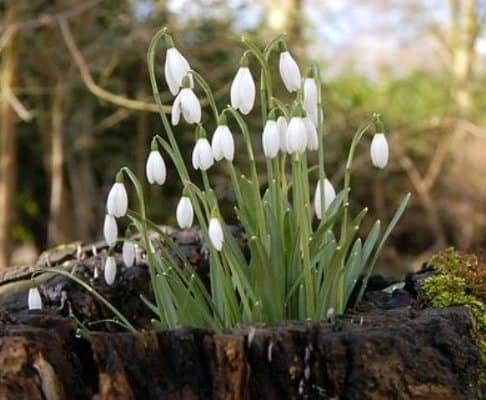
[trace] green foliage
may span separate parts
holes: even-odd
[[[427,298],[432,306],[439,307],[446,307],[458,305],[465,305],[470,307],[476,322],[476,333],[477,343],[480,351],[483,369],[481,376],[482,382],[486,384],[486,317],[485,290],[486,266],[478,262],[477,256],[469,254],[463,254],[450,247],[436,254],[431,258],[430,263],[436,269],[436,273],[426,279],[423,285]]]

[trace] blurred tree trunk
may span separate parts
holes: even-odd
[[[0,268],[5,267],[9,264],[11,248],[11,226],[14,209],[13,204],[15,188],[16,172],[16,116],[14,111],[9,102],[8,96],[11,89],[15,84],[16,76],[18,50],[16,38],[16,33],[8,30],[3,32],[3,35],[7,35],[1,55],[0,72]],[[15,1],[7,2],[6,8],[7,10],[3,19],[3,24],[8,25],[14,23],[16,16],[16,10]]]
[[[51,186],[49,211],[48,234],[48,245],[52,246],[70,240],[73,227],[72,219],[67,214],[66,200],[67,196],[67,188],[65,187],[64,172],[65,155],[64,148],[64,106],[65,88],[62,82],[58,82],[55,88],[51,111],[51,141],[50,162]]]
[[[282,33],[287,33],[287,39],[293,46],[297,46],[292,51],[297,51],[304,43],[303,38],[302,19],[301,6],[302,0],[280,0],[282,1],[266,0],[266,26],[268,26],[273,36]]]
[[[480,29],[477,13],[477,0],[449,0],[451,21],[450,43],[452,58],[453,95],[459,116],[467,116],[471,107],[472,93],[472,88],[471,81],[475,57],[475,45]]]

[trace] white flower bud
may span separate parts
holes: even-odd
[[[277,120],[277,125],[279,133],[280,139],[280,143],[279,141],[280,147],[280,151],[283,152],[287,152],[287,122],[284,116],[279,116]]]
[[[213,135],[211,144],[212,148],[213,156],[216,161],[222,160],[223,158],[227,160],[232,161],[234,157],[235,146],[233,136],[227,125],[218,125]]]
[[[174,96],[178,93],[180,86],[181,88],[183,78],[189,72],[190,68],[189,64],[185,58],[175,47],[172,47],[167,50],[164,70],[166,79],[170,91]]]
[[[178,224],[181,229],[186,229],[191,227],[193,223],[194,216],[194,212],[191,201],[188,197],[182,196],[177,206],[176,213],[176,217]]]
[[[152,150],[149,155],[147,160],[146,167],[146,173],[147,179],[150,184],[158,183],[159,185],[163,185],[166,179],[166,166],[164,161],[160,152],[156,150]]]
[[[212,244],[217,251],[221,251],[223,246],[224,238],[222,227],[220,221],[216,218],[211,218],[210,222],[209,223],[209,237],[210,239]]]
[[[111,286],[114,282],[116,277],[117,269],[115,258],[112,256],[108,256],[106,259],[104,267],[104,278],[107,285]]]
[[[198,169],[204,171],[208,169],[212,166],[214,162],[212,149],[209,141],[205,138],[201,138],[197,140],[197,141],[194,147],[192,155],[192,160],[193,168],[197,170]]]
[[[179,123],[181,112],[186,122],[190,124],[199,123],[201,119],[201,106],[199,101],[192,89],[188,88],[183,88],[179,93],[175,99],[173,104],[172,111],[172,123],[174,126]]]
[[[280,145],[280,135],[276,121],[272,120],[267,120],[264,129],[262,137],[263,151],[266,158],[271,159],[275,157],[278,153]]]
[[[230,93],[232,107],[239,110],[243,114],[248,114],[253,109],[255,101],[255,84],[251,73],[248,67],[240,67],[232,83]]]
[[[301,86],[301,76],[299,68],[296,62],[288,51],[280,52],[279,68],[281,77],[287,90],[290,92],[293,92],[299,90]]]
[[[292,154],[293,153],[301,153],[305,152],[307,143],[307,130],[304,121],[302,117],[292,117],[289,124],[287,128],[287,151]]]
[[[118,231],[117,224],[115,218],[111,215],[106,213],[105,217],[103,229],[104,235],[105,240],[109,247],[111,247],[115,245],[117,241]]]
[[[31,310],[41,310],[43,307],[42,299],[41,298],[40,293],[37,287],[34,287],[29,289],[28,296],[28,309]]]
[[[117,218],[121,217],[125,215],[127,211],[128,202],[128,198],[126,190],[124,184],[121,182],[117,182],[113,184],[108,195],[106,205],[107,213],[112,215]]]
[[[122,247],[122,258],[124,263],[127,267],[131,267],[134,263],[136,254],[136,250],[134,242],[130,240],[125,240]]]
[[[376,133],[373,138],[370,149],[370,153],[372,162],[375,167],[380,168],[384,168],[387,164],[389,156],[389,152],[388,143],[384,134],[385,133]]]
[[[309,150],[313,151],[318,149],[319,145],[319,140],[317,130],[315,126],[309,117],[304,117],[306,118],[303,118],[305,126],[306,126],[307,144],[306,145],[308,150]]]
[[[318,90],[316,82],[314,78],[307,78],[304,80],[303,91],[303,107],[307,114],[311,119],[315,126],[317,124],[318,94]]]
[[[326,178],[324,181],[323,193],[324,195],[324,211],[328,210],[327,209],[334,200],[336,196],[335,190],[331,182]],[[314,209],[317,217],[320,221],[322,219],[321,186],[321,180],[317,184],[314,197]]]

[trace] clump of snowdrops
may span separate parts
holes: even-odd
[[[355,212],[349,208],[350,182],[353,160],[358,144],[368,135],[372,136],[370,151],[371,161],[376,168],[384,168],[388,161],[388,146],[383,125],[378,114],[373,115],[356,130],[347,157],[343,187],[337,191],[327,177],[325,166],[324,117],[319,66],[311,65],[303,77],[282,36],[275,38],[262,50],[245,37],[242,42],[246,48],[231,86],[230,96],[231,104],[221,110],[217,108],[210,86],[177,49],[167,31],[163,28],[152,38],[147,59],[153,93],[159,108],[165,134],[153,137],[146,165],[146,178],[150,184],[163,186],[167,175],[166,160],[170,159],[180,179],[181,196],[175,212],[180,229],[189,229],[197,221],[204,242],[208,249],[209,269],[209,286],[205,285],[175,242],[147,218],[142,184],[129,168],[121,168],[107,197],[104,236],[110,248],[104,267],[104,279],[109,286],[116,281],[117,267],[112,250],[119,240],[117,219],[129,218],[129,226],[138,230],[140,239],[137,244],[127,237],[123,243],[123,261],[129,268],[134,262],[136,244],[145,251],[155,301],[142,298],[154,313],[154,324],[158,329],[186,325],[220,330],[248,322],[263,322],[271,324],[287,319],[322,319],[334,313],[343,314],[357,282],[361,282],[357,299],[362,297],[368,279],[386,240],[405,209],[409,196],[405,196],[385,230],[378,219],[364,238],[357,235],[368,208]],[[248,239],[250,258],[246,258],[224,221],[209,173],[215,163],[223,163],[229,176],[236,201],[234,211]],[[193,125],[195,134],[191,167],[201,172],[202,188],[192,180],[177,143],[175,130],[183,123]],[[170,121],[163,111],[154,61],[160,43],[165,43],[165,80],[174,99]],[[259,89],[261,116],[261,132],[251,134],[243,116],[254,111],[257,91],[250,65],[260,68]],[[237,150],[248,157],[249,171],[240,171],[234,163],[235,135],[243,135],[244,148]],[[214,132],[207,133],[198,94],[207,97],[217,127]],[[273,86],[281,83],[293,97],[288,104],[274,97]],[[128,210],[127,181],[133,185],[138,202],[134,210]],[[254,151],[262,147],[266,162],[266,171],[257,171]],[[159,234],[165,245],[161,256],[151,241],[153,233]],[[317,151],[318,166],[309,166],[308,154]],[[131,329],[132,325],[105,301],[119,318],[119,322]],[[270,63],[272,53],[278,53],[279,63],[276,67]],[[30,295],[34,304],[39,302],[36,293]],[[230,119],[238,129],[230,131]],[[261,178],[264,174],[268,178],[262,187]]]

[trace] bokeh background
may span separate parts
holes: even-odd
[[[142,177],[152,134],[164,133],[151,96],[145,59],[148,42],[158,27],[166,25],[192,66],[210,82],[220,106],[229,103],[229,88],[243,50],[241,35],[247,35],[262,45],[278,34],[285,31],[291,49],[303,68],[312,61],[321,63],[324,82],[327,169],[335,186],[342,184],[344,159],[353,133],[361,121],[376,110],[383,115],[391,145],[391,164],[381,173],[371,167],[367,143],[358,150],[353,181],[353,207],[370,205],[371,215],[384,219],[391,215],[401,195],[409,190],[413,195],[411,206],[394,234],[385,259],[391,265],[417,265],[436,249],[449,245],[474,250],[484,247],[486,240],[486,12],[485,0],[171,0],[4,0],[0,2],[0,267],[32,262],[43,249],[77,240],[88,242],[100,238],[106,194],[119,167],[127,164]],[[151,216],[159,223],[174,224],[175,203],[181,190],[170,164],[168,182],[163,188],[148,188]],[[176,130],[185,155],[189,160],[194,130],[184,125]],[[214,168],[211,176],[222,197],[229,196],[225,173]],[[162,76],[164,56],[161,48],[158,61],[163,103],[170,105],[172,100]],[[258,109],[248,117],[256,142],[261,132]]]

